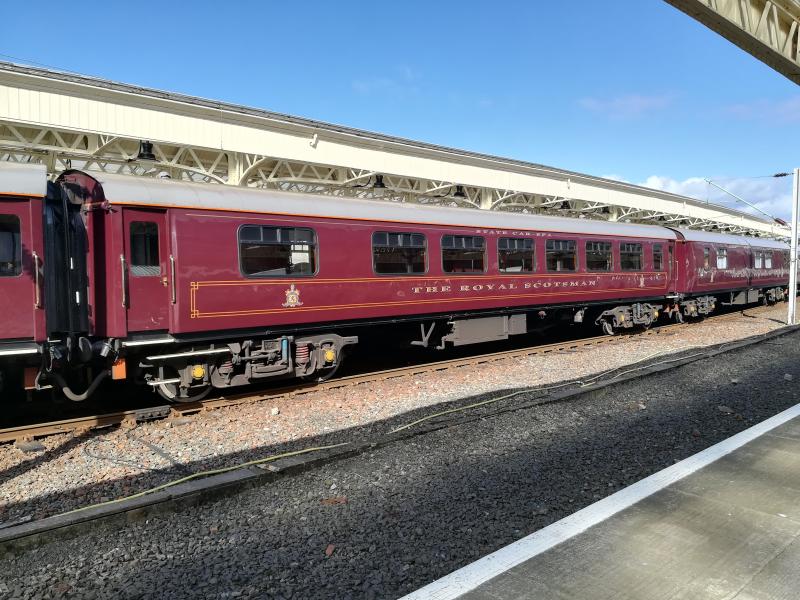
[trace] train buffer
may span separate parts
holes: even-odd
[[[462,598],[472,600],[515,600],[528,599],[591,600],[671,598],[797,599],[800,579],[800,404],[667,468],[405,596],[409,600]]]

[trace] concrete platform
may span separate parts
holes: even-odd
[[[459,598],[478,600],[556,599],[560,600],[711,599],[762,600],[800,598],[800,404],[594,504],[405,597],[414,600]]]

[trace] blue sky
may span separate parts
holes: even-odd
[[[495,154],[648,185],[715,200],[726,200],[698,178],[710,177],[772,213],[786,218],[789,209],[790,179],[750,178],[787,170],[799,165],[795,141],[800,123],[800,93],[793,83],[661,0],[577,0],[573,2],[421,2],[412,0],[403,2],[211,2],[144,4],[101,2],[57,2],[3,3],[0,13],[0,61],[12,57],[90,75],[258,107],[471,150]]]

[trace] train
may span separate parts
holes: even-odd
[[[149,386],[171,402],[198,401],[211,391],[276,379],[323,379],[334,374],[348,351],[365,335],[397,334],[410,346],[439,349],[507,339],[549,326],[584,324],[612,335],[631,328],[646,328],[660,319],[702,318],[721,306],[779,302],[788,296],[789,246],[779,241],[662,226],[376,201],[67,170],[50,180],[43,165],[2,163],[0,173],[0,382],[29,391],[49,389],[77,402],[90,397],[106,379]]]

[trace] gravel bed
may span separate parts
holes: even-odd
[[[369,426],[375,431],[386,431],[386,421],[406,415],[411,421],[417,411],[466,397],[512,387],[543,386],[623,366],[650,356],[743,338],[780,328],[785,314],[785,304],[768,309],[754,309],[736,320],[706,321],[673,333],[636,337],[617,344],[583,350],[503,360],[466,369],[460,368],[328,391],[314,392],[273,401],[241,405],[194,416],[178,427],[168,420],[143,424],[132,430],[114,428],[81,435],[52,436],[42,440],[46,450],[27,454],[9,444],[0,447],[0,527],[36,519],[140,491],[185,475],[266,456],[288,449],[307,446],[314,437],[336,434],[344,440],[356,428]]]
[[[800,401],[800,333],[796,333],[666,372],[615,386],[576,400],[509,412],[487,409],[481,418],[425,434],[182,512],[160,516],[113,531],[100,530],[3,559],[0,585],[5,597],[144,598],[394,598],[411,591],[677,461],[679,461]]]

